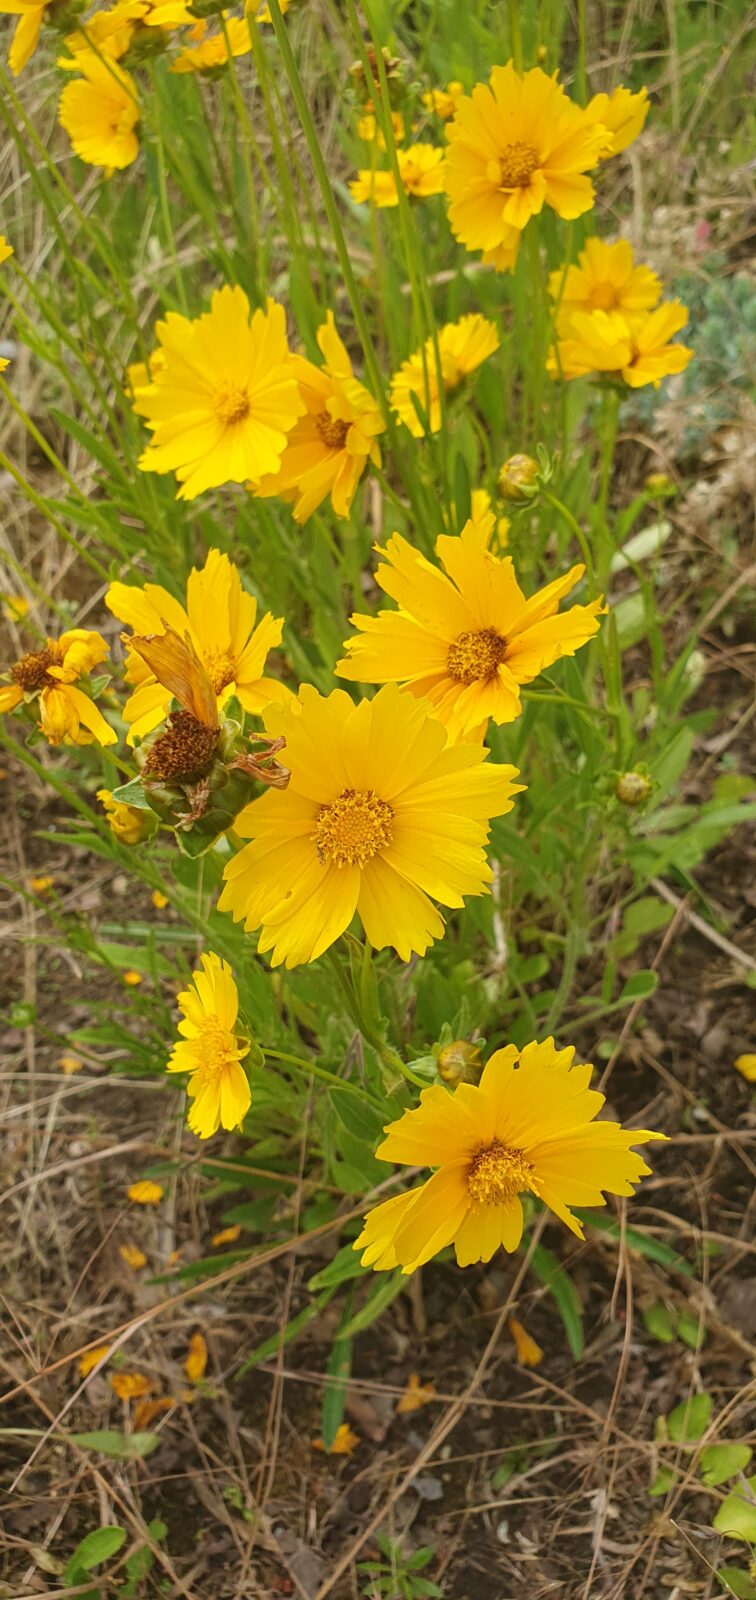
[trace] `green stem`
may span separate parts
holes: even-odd
[[[429,1087],[426,1081],[414,1073],[394,1050],[373,1029],[365,1017],[361,1001],[343,967],[337,952],[333,947],[327,952],[330,965],[345,1001],[350,1016],[359,1032],[368,1044],[376,1051],[384,1065],[391,1070],[397,1072],[409,1082],[422,1089]]]
[[[270,1049],[263,1045],[261,1048],[266,1058],[291,1066],[309,1077],[313,1076],[323,1082],[356,1095],[364,1100],[369,1099],[382,1112],[385,1108],[379,1100],[370,1095],[368,1091],[344,1078],[321,1067],[311,1060],[307,1060],[275,1049]]]
[[[597,590],[592,553],[587,539],[574,515],[564,503],[547,488],[543,486],[541,491],[544,500],[554,508],[572,532],[580,547],[588,576],[591,598],[595,598]]]
[[[508,0],[508,11],[510,27],[511,45],[513,63],[517,72],[521,73],[523,69],[523,52],[520,19],[520,8],[521,0]]]

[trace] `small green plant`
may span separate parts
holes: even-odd
[[[408,1557],[403,1554],[400,1543],[383,1535],[378,1535],[377,1542],[383,1559],[363,1562],[357,1567],[361,1574],[367,1576],[369,1580],[362,1592],[370,1600],[380,1596],[388,1600],[422,1600],[426,1597],[437,1597],[442,1600],[443,1592],[438,1585],[420,1575],[427,1567],[436,1554],[432,1546],[421,1547]]]
[[[716,1574],[723,1590],[741,1600],[756,1600],[756,1476],[744,1477],[753,1453],[747,1443],[723,1441],[700,1446],[712,1423],[713,1397],[704,1390],[680,1403],[665,1417],[657,1418],[654,1437],[661,1454],[648,1494],[654,1497],[665,1496],[682,1482],[683,1470],[689,1470],[695,1490],[715,1489],[733,1479],[738,1481],[721,1500],[712,1521],[713,1529],[725,1539],[742,1541],[750,1547],[749,1567],[722,1566]],[[674,1464],[662,1458],[661,1453],[667,1448],[675,1453]]]

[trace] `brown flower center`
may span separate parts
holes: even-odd
[[[499,665],[506,657],[507,641],[492,628],[461,633],[449,647],[447,658],[447,670],[452,678],[465,685],[481,680],[487,680],[494,676]]]
[[[317,430],[324,444],[331,449],[339,450],[344,448],[349,430],[349,424],[342,420],[332,418],[326,410],[315,415],[315,421]]]
[[[212,763],[219,736],[219,729],[208,727],[188,711],[180,710],[169,715],[167,729],[156,738],[149,751],[143,769],[146,778],[160,781],[196,781],[207,773]]]
[[[497,169],[495,179],[498,188],[511,189],[527,186],[534,172],[539,167],[539,157],[533,146],[527,143],[517,141],[503,147],[499,154],[498,161],[490,164]]]
[[[246,419],[250,410],[250,398],[247,390],[232,384],[224,384],[217,389],[215,396],[215,411],[220,422],[225,426],[230,426]]]
[[[372,789],[357,790],[346,788],[336,800],[321,807],[317,816],[313,836],[319,860],[324,864],[332,863],[340,867],[347,864],[363,866],[381,850],[389,846],[392,841],[393,810],[389,804],[378,797]]]
[[[26,693],[31,693],[54,685],[56,681],[49,673],[49,667],[57,662],[59,658],[54,648],[48,647],[42,650],[26,654],[10,667],[10,675],[14,683]]]
[[[467,1173],[468,1192],[475,1206],[498,1205],[506,1203],[522,1192],[529,1190],[537,1193],[533,1166],[522,1151],[507,1146],[495,1139],[489,1146],[481,1148],[474,1157]]]

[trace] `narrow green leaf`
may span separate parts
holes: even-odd
[[[371,1326],[384,1311],[407,1285],[407,1279],[401,1271],[383,1276],[371,1288],[368,1298],[363,1306],[342,1329],[342,1337],[351,1337]]]
[[[575,1359],[580,1359],[584,1349],[584,1337],[582,1321],[582,1308],[579,1295],[571,1279],[552,1253],[545,1246],[536,1245],[531,1258],[531,1266],[540,1280],[553,1296],[564,1326],[570,1350]]]
[[[657,1302],[643,1310],[643,1318],[645,1326],[652,1337],[665,1344],[672,1343],[675,1337],[675,1328],[671,1314],[661,1302]]]
[[[126,1531],[118,1526],[109,1526],[93,1530],[82,1539],[70,1558],[63,1572],[63,1584],[71,1584],[76,1582],[76,1574],[88,1574],[97,1566],[108,1560],[120,1550],[126,1539]]]

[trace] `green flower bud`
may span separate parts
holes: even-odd
[[[450,1087],[454,1087],[463,1082],[477,1085],[480,1079],[483,1067],[480,1048],[468,1041],[460,1039],[443,1046],[438,1053],[437,1070],[439,1078]]]
[[[633,770],[622,774],[618,779],[615,786],[615,796],[625,805],[631,807],[637,807],[641,805],[649,798],[653,786],[650,779],[643,772]]]
[[[538,493],[540,468],[538,463],[534,458],[525,454],[517,453],[508,458],[500,469],[497,480],[499,489],[504,499],[514,504],[524,505],[532,501]]]

